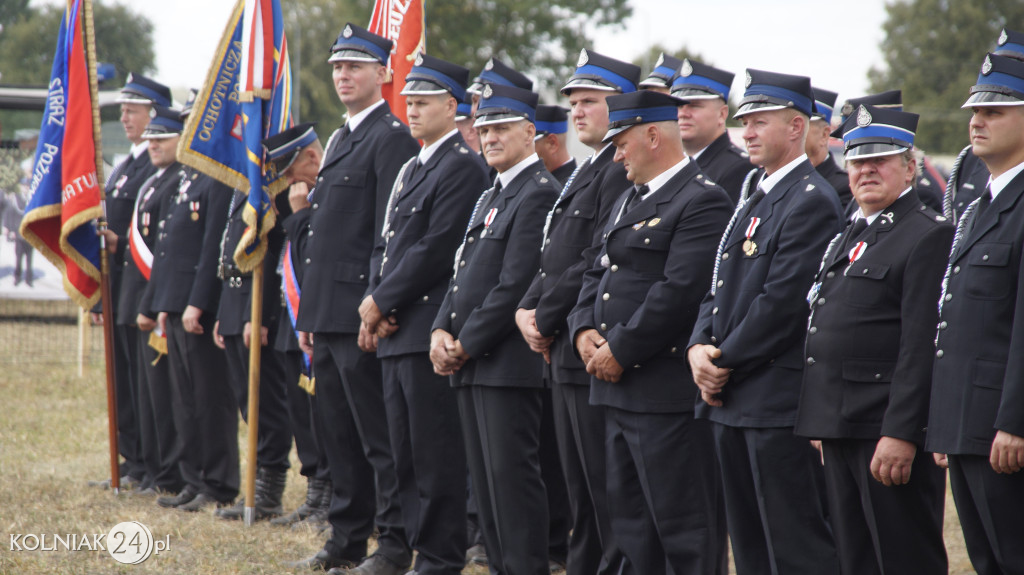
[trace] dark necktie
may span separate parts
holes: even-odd
[[[343,141],[346,138],[351,134],[351,130],[347,122],[340,130],[337,138],[339,142]]]
[[[750,214],[765,197],[766,193],[764,189],[759,186],[756,191],[748,200],[744,207],[744,217]]]
[[[991,205],[992,199],[991,187],[989,183],[980,198],[978,206],[976,209],[975,219],[980,218],[982,215],[988,208]]]
[[[644,184],[638,187],[634,186],[628,199],[626,205],[625,213],[627,213],[634,209],[636,206],[640,204],[644,196],[649,193],[650,190],[648,184]]]
[[[841,247],[837,252],[835,256],[837,260],[846,258],[848,253],[848,248],[862,233],[868,226],[867,218],[859,217],[853,223],[849,225],[844,235]]]
[[[418,156],[415,161],[411,164],[408,170],[408,175],[406,181],[411,182],[415,176],[416,172],[423,166]]]
[[[502,184],[500,178],[496,178],[495,183],[485,203],[482,207],[481,212],[485,217],[491,207],[495,202],[499,195],[502,189]]]

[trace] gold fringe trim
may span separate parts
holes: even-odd
[[[306,374],[301,374],[299,379],[298,386],[312,396],[315,396],[315,377],[311,378],[305,375]]]
[[[150,363],[155,367],[162,357],[168,354],[167,341],[165,337],[161,337],[154,331],[149,334],[148,343],[149,347],[158,352],[157,357]]]

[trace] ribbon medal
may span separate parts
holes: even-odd
[[[745,239],[742,246],[743,252],[748,256],[754,256],[757,252],[757,244],[751,239],[760,223],[761,223],[761,219],[757,217],[751,217],[751,221],[746,230],[745,235]]]
[[[849,268],[858,260],[862,257],[868,245],[865,241],[860,241],[851,249],[848,256],[849,262],[846,272],[848,272]]]
[[[191,211],[191,216],[192,221],[199,221],[199,213],[198,213],[200,205],[200,201],[193,201],[189,203]]]
[[[485,224],[485,228],[489,227],[495,218],[497,212],[497,208],[491,208],[488,212],[485,218],[484,222]]]

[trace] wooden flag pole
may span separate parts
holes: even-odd
[[[112,299],[109,278],[109,260],[104,238],[101,234],[100,239],[101,280],[100,284],[103,315],[104,353],[107,389],[108,423],[111,475],[111,489],[116,496],[119,492],[120,482],[117,423],[116,384],[114,369],[114,351]],[[92,0],[83,0],[83,26],[85,34],[85,53],[89,79],[93,119],[93,134],[98,182],[104,182],[100,118],[98,104],[98,85],[96,69],[95,36]],[[101,231],[106,228],[105,214],[98,222],[98,227]],[[104,200],[103,186],[99,186],[100,201],[102,206]]]
[[[248,425],[247,440],[247,462],[245,482],[245,496],[244,521],[246,526],[252,526],[255,522],[255,479],[257,468],[257,457],[259,414],[260,374],[262,315],[264,264],[265,254],[252,273],[251,299],[252,303],[251,308],[249,358],[249,378],[247,420]]]

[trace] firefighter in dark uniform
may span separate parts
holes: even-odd
[[[558,194],[556,184],[534,151],[536,93],[514,87],[487,84],[475,117],[485,160],[499,172],[496,181],[477,200],[455,260],[453,279],[432,327],[430,357],[438,374],[449,375],[456,390],[469,468],[490,567],[495,572],[539,574],[548,572],[548,506],[539,457],[543,396],[542,358],[531,351],[515,327],[514,313],[538,266],[544,217]]]
[[[474,117],[482,95],[483,88],[486,84],[513,86],[526,90],[533,90],[533,81],[498,58],[490,58],[485,64],[484,68],[478,76],[474,77],[467,90],[468,98],[471,104],[470,111]],[[497,174],[496,170],[491,166],[489,176],[492,182]]]
[[[535,147],[538,155],[544,163],[546,168],[555,178],[560,186],[564,184],[577,168],[576,160],[570,155],[566,146],[568,126],[568,110],[560,106],[554,105],[538,105],[536,112],[536,128]]]
[[[949,571],[942,535],[946,475],[923,450],[928,414],[938,295],[954,229],[947,219],[922,204],[912,186],[917,173],[913,145],[918,115],[863,106],[841,129],[854,197],[859,206],[857,219],[828,245],[809,297],[811,310],[805,345],[806,361],[795,433],[820,440],[829,510],[842,573],[872,574],[895,573],[945,574]]]
[[[104,192],[107,227],[103,233],[110,256],[109,277],[111,300],[110,321],[114,321],[114,364],[117,396],[118,446],[123,457],[121,489],[136,485],[143,490],[154,486],[154,479],[160,474],[159,453],[152,430],[155,425],[147,397],[143,398],[135,372],[142,368],[138,365],[136,344],[138,337],[134,313],[128,317],[128,323],[122,324],[115,321],[120,294],[121,277],[128,246],[129,229],[139,188],[155,171],[147,152],[148,141],[141,136],[150,119],[149,113],[154,103],[169,108],[172,100],[169,88],[144,76],[129,73],[124,87],[116,100],[121,106],[121,122],[131,146],[127,157],[115,167],[108,178]],[[100,303],[93,309],[94,319],[99,321],[102,308]]]
[[[292,439],[291,423],[289,419],[287,386],[296,384],[298,380],[286,381],[285,357],[268,344],[276,338],[281,308],[279,294],[281,280],[277,267],[285,241],[281,220],[291,213],[286,194],[278,194],[273,201],[277,217],[275,225],[266,235],[267,250],[261,263],[264,267],[260,333],[251,333],[252,293],[252,272],[242,272],[236,264],[234,256],[248,224],[244,220],[249,194],[235,189],[228,212],[228,219],[220,244],[218,276],[222,281],[222,289],[213,336],[215,343],[224,350],[229,380],[242,417],[248,422],[248,406],[250,345],[262,345],[260,360],[258,435],[254,501],[248,504],[254,508],[255,520],[275,518],[283,514],[282,497],[287,477]],[[216,510],[217,517],[234,520],[243,519],[246,502],[243,496],[231,507]],[[314,132],[309,137],[315,139]]]
[[[985,163],[991,175],[983,195],[966,209],[958,225],[942,285],[926,449],[936,453],[936,461],[948,466],[951,485],[969,556],[978,575],[1024,574],[1024,472],[1024,354],[1020,353],[1024,336],[1024,226],[1020,225],[1024,214],[1024,62],[992,54],[985,57],[977,82],[963,107],[973,109],[970,130],[973,153]]]
[[[988,181],[990,175],[986,166],[972,151],[972,146],[968,145],[961,152],[956,159],[950,173],[943,205],[944,215],[957,221],[968,205],[982,194]],[[995,49],[991,52],[997,55],[1024,61],[1024,33],[1003,28],[997,40]]]
[[[824,89],[812,87],[815,98],[815,111],[812,115],[807,139],[805,145],[805,151],[809,159],[816,169],[829,183],[836,191],[843,209],[846,210],[852,198],[848,174],[836,162],[830,151],[829,144],[832,135],[831,120],[836,99],[838,94]]]
[[[458,102],[464,98],[469,70],[430,56],[418,55],[403,88],[412,136],[424,142],[421,151],[404,165],[393,186],[381,238],[372,261],[369,293],[359,308],[367,330],[378,335],[378,356],[382,360],[385,400],[404,523],[412,548],[418,553],[414,571],[422,575],[458,575],[465,565],[466,535],[466,501],[464,483],[467,471],[455,392],[447,377],[435,373],[429,357],[430,329],[452,276],[451,261],[462,237],[478,191],[488,186],[487,169],[477,154],[468,148],[454,125]]]
[[[392,42],[349,23],[337,38],[330,57],[336,91],[349,112],[347,123],[331,135],[313,193],[302,281],[302,298],[297,320],[300,347],[312,356],[320,437],[328,456],[334,492],[329,518],[334,530],[322,551],[302,563],[315,568],[332,568],[360,574],[404,574],[412,559],[402,522],[395,471],[384,404],[380,362],[376,356],[376,337],[362,328],[358,308],[368,289],[371,266],[371,254],[383,224],[388,198],[400,167],[418,151],[418,144],[380,95]],[[374,529],[374,514],[378,532],[378,550],[357,567],[342,570],[366,557],[367,541]]]
[[[186,168],[176,192],[168,199],[162,227],[154,249],[153,272],[139,309],[157,316],[157,324],[166,332],[175,429],[183,445],[181,469],[186,485],[172,506],[193,513],[209,506],[231,503],[238,494],[239,484],[237,406],[227,378],[224,353],[215,345],[212,335],[220,299],[221,282],[217,276],[219,248],[233,191],[225,185],[190,168]],[[186,107],[183,118],[191,111]]]
[[[740,190],[745,178],[754,167],[747,153],[732,143],[725,125],[729,113],[728,98],[734,74],[690,59],[684,59],[672,84],[671,94],[686,103],[679,106],[678,121],[685,152],[690,158],[695,160],[704,175],[723,188],[734,203],[740,198]]]
[[[836,574],[839,569],[834,543],[824,516],[823,501],[816,480],[817,454],[806,440],[793,436],[803,363],[803,339],[808,313],[805,298],[824,249],[840,228],[842,213],[835,191],[817,172],[804,154],[804,140],[814,105],[809,78],[748,69],[744,97],[736,114],[744,124],[743,136],[752,162],[763,165],[763,174],[755,178],[758,190],[738,204],[720,242],[711,290],[702,303],[687,355],[703,400],[697,406],[698,415],[711,420],[721,469],[730,537],[738,572],[751,574],[794,573]]]
[[[638,83],[638,87],[659,92],[666,94],[670,93],[672,82],[682,64],[682,60],[662,52],[655,63],[654,67],[647,77]]]
[[[143,428],[144,445],[152,444],[154,459],[153,485],[138,493],[155,496],[158,491],[176,495],[184,486],[180,465],[183,446],[175,430],[170,390],[169,360],[166,356],[166,332],[152,333],[157,315],[145,312],[145,318],[140,318],[140,304],[151,274],[154,247],[163,226],[162,220],[169,200],[175,194],[182,177],[183,167],[176,160],[176,146],[183,126],[178,111],[155,103],[147,116],[153,116],[141,137],[147,142],[145,163],[155,170],[138,188],[124,241],[125,246],[116,321],[119,325],[137,327],[133,331],[135,356],[132,361],[140,402],[140,420],[152,422]],[[136,121],[133,113],[123,114],[132,122]]]
[[[576,350],[591,377],[590,402],[604,408],[608,506],[613,539],[636,572],[654,575],[669,573],[714,574],[724,541],[718,541],[718,489],[709,423],[692,418],[696,391],[682,384],[688,375],[684,348],[712,272],[712,254],[731,211],[727,194],[703,175],[695,162],[685,155],[676,124],[678,100],[651,90],[608,96],[609,124],[604,140],[616,146],[615,161],[623,163],[631,186],[618,194],[603,230],[601,251],[586,274],[577,304],[567,320]]]
[[[595,150],[562,186],[558,200],[549,209],[540,267],[516,313],[517,325],[535,352],[544,354],[549,363],[544,372],[551,388],[554,422],[553,436],[557,437],[562,467],[567,481],[572,520],[567,569],[570,575],[586,573],[617,573],[622,560],[621,553],[613,543],[607,509],[605,484],[604,416],[602,407],[589,405],[590,377],[574,352],[572,339],[566,321],[579,296],[585,270],[592,265],[600,248],[600,233],[615,200],[630,185],[622,165],[613,161],[615,146],[602,141],[607,131],[608,120],[607,97],[614,94],[635,92],[640,73],[639,67],[585,49],[583,63],[562,89],[569,98],[573,123],[580,141]]]
[[[290,128],[262,142],[270,168],[288,180],[290,186],[286,193],[288,208],[279,207],[278,216],[287,238],[277,265],[281,282],[272,293],[279,295],[279,311],[274,350],[282,355],[289,416],[301,473],[307,480],[306,500],[290,514],[270,520],[273,525],[307,525],[318,530],[327,529],[327,514],[332,493],[329,469],[325,453],[317,438],[314,394],[315,386],[311,378],[310,359],[299,347],[295,327],[301,292],[303,252],[308,233],[309,208],[308,191],[314,186],[324,152],[313,124],[305,123]],[[287,234],[290,228],[295,235]]]

